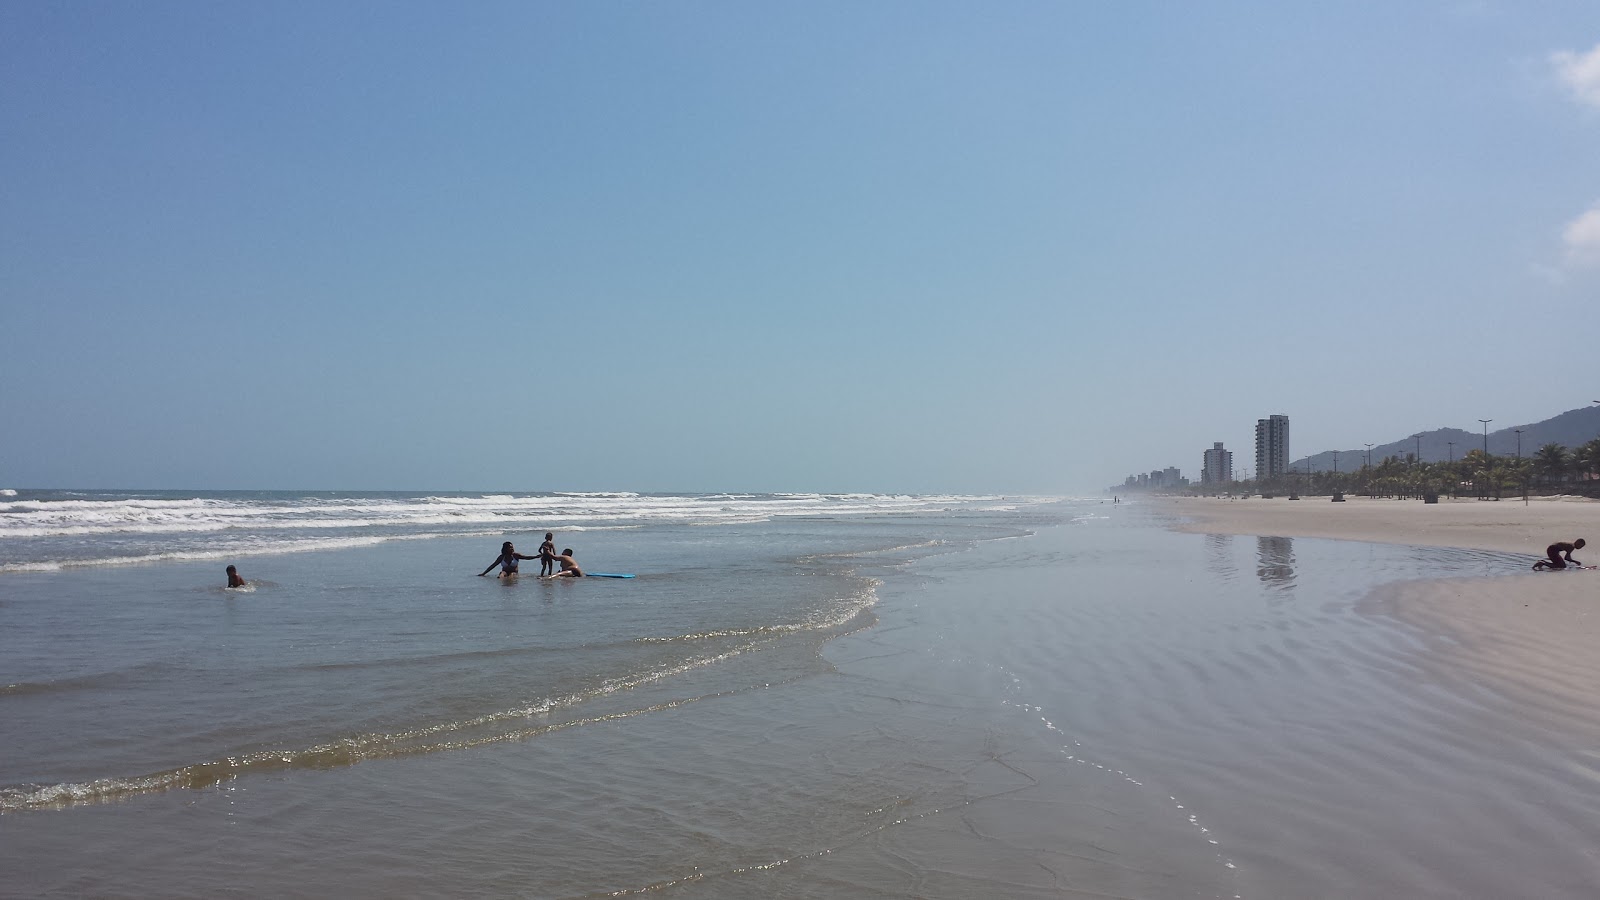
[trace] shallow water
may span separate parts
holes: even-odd
[[[585,535],[582,558],[641,573],[632,581],[498,583],[472,577],[495,554],[493,540],[447,538],[258,560],[244,574],[268,581],[244,596],[213,590],[215,563],[12,574],[3,581],[5,622],[36,616],[61,639],[31,651],[7,629],[0,722],[8,810],[0,815],[0,868],[13,892],[144,896],[425,894],[568,897],[658,892],[687,896],[1592,897],[1597,801],[1583,746],[1549,727],[1531,735],[1489,689],[1436,664],[1424,634],[1361,603],[1375,585],[1420,574],[1489,575],[1511,563],[1500,556],[1308,540],[1173,534],[1135,508],[1085,503],[1051,508],[739,524]],[[219,765],[168,784],[112,790],[102,802],[74,802],[64,785],[178,772],[199,762]]]
[[[540,580],[533,560],[518,578],[472,577],[499,554],[498,538],[435,537],[239,560],[249,586],[226,590],[217,563],[192,560],[112,566],[104,563],[5,574],[0,674],[7,752],[0,760],[0,810],[23,810],[211,784],[243,774],[337,766],[520,739],[630,710],[645,696],[664,702],[816,674],[823,640],[870,623],[874,581],[862,569],[957,543],[1020,532],[1018,524],[972,507],[931,520],[894,512],[894,504],[872,515],[795,516],[748,524],[659,522],[623,530],[561,534],[591,571],[637,568],[635,579]],[[517,537],[530,553],[539,537]]]

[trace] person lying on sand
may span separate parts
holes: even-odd
[[[537,557],[523,555],[516,552],[512,543],[508,541],[503,544],[501,555],[483,571],[479,573],[479,577],[486,575],[497,564],[501,566],[501,572],[497,577],[506,577],[518,574],[518,560],[533,559]]]
[[[225,570],[227,575],[228,583],[228,588],[237,588],[246,586],[249,583],[239,575],[234,565],[228,565]]]
[[[585,575],[572,556],[573,551],[569,548],[563,550],[561,554],[556,557],[556,562],[560,563],[561,571],[548,577],[554,578],[565,577],[581,577]]]
[[[1580,549],[1586,546],[1586,542],[1582,537],[1570,543],[1562,542],[1554,543],[1547,548],[1548,559],[1539,560],[1533,566],[1534,570],[1545,569],[1566,569],[1568,565],[1581,566],[1581,562],[1572,558],[1571,553],[1576,549]]]

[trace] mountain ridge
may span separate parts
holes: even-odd
[[[1544,444],[1557,443],[1571,450],[1600,436],[1600,404],[1567,411],[1540,422],[1513,426],[1487,432],[1488,453],[1498,456],[1515,456],[1519,450],[1517,430],[1521,429],[1521,456],[1530,457]],[[1432,462],[1459,459],[1471,450],[1484,448],[1485,435],[1458,428],[1442,427],[1371,447],[1370,458],[1374,465],[1389,455],[1401,458],[1418,453],[1420,439],[1420,462]],[[1326,450],[1296,459],[1290,465],[1291,469],[1301,472],[1332,471],[1337,466],[1339,471],[1353,471],[1360,468],[1368,451],[1364,446],[1353,450]]]

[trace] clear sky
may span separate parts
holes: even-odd
[[[1422,428],[1534,422],[1600,397],[1600,2],[1088,2],[34,3],[0,3],[0,487],[749,490],[1066,492],[1099,488],[1135,471],[1175,465],[1197,477],[1201,452],[1218,439],[1247,459],[1257,417],[1290,414],[1294,455],[1392,440]]]

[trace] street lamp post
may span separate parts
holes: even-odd
[[[1490,470],[1492,463],[1487,450],[1487,425],[1494,420],[1490,419],[1478,419],[1483,425],[1483,450],[1485,459],[1484,463],[1486,471]],[[1486,483],[1479,491],[1481,499],[1487,499],[1488,495],[1488,486]]]
[[[1455,442],[1451,441],[1447,441],[1447,445],[1449,449],[1449,462],[1453,465],[1453,446]]]
[[[1365,443],[1366,448],[1365,465],[1370,467],[1370,452],[1373,445],[1372,443]]]
[[[1412,436],[1416,441],[1416,452],[1414,460],[1415,464],[1421,464],[1420,449],[1420,439],[1423,434],[1419,433]]]
[[[1524,429],[1518,427],[1515,431],[1517,438],[1517,456],[1519,467],[1521,458],[1521,437]],[[1528,488],[1528,478],[1523,474],[1523,490],[1525,506],[1528,504],[1529,493]]]

